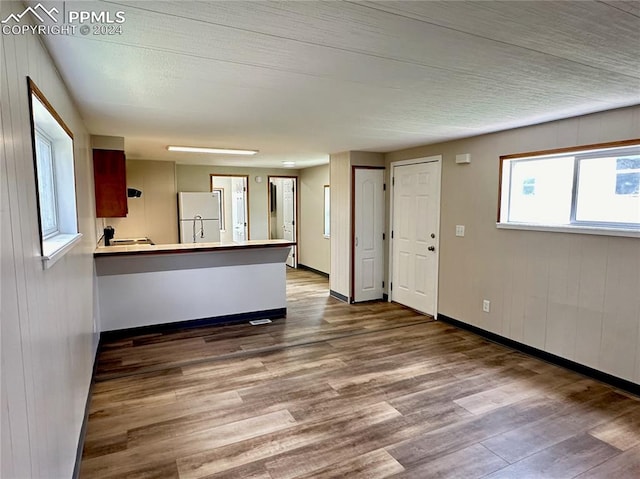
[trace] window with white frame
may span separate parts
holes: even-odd
[[[52,265],[82,237],[78,233],[77,218],[73,145],[73,137],[69,129],[33,82],[29,78],[29,89],[33,130],[34,162],[41,237],[42,255],[46,269]]]
[[[36,128],[35,133],[36,154],[40,215],[42,234],[45,239],[59,233],[55,179],[55,173],[53,159],[53,141],[42,131]]]
[[[499,226],[539,226],[628,231],[640,231],[640,141],[630,141],[531,154],[513,155],[501,157]]]

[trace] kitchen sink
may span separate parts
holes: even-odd
[[[110,246],[136,245],[145,244],[154,245],[153,241],[149,238],[130,238],[128,239],[112,239],[110,242]]]

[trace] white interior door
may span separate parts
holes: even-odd
[[[246,191],[245,178],[232,178],[232,212],[233,234],[233,242],[245,241],[247,238],[247,221],[246,208],[247,204],[246,199]]]
[[[392,300],[427,314],[436,315],[438,269],[438,250],[440,191],[440,164],[437,160],[431,162],[394,166],[392,172],[394,176],[393,187],[392,261],[392,280],[390,293]]]
[[[384,169],[368,169],[356,168],[355,173],[354,199],[355,203],[354,214],[355,229],[354,242],[354,302],[381,299],[383,295],[384,265],[384,243],[383,239],[385,215],[384,190]]]
[[[282,180],[283,194],[283,239],[294,242],[296,241],[296,231],[295,224],[296,212],[295,189],[296,187],[294,178],[286,178]],[[286,262],[288,266],[295,268],[296,266],[296,248],[294,245],[290,251],[289,255]]]

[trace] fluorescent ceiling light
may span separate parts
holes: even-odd
[[[293,167],[295,166],[295,162],[291,161],[284,161],[282,162],[284,167]]]
[[[179,146],[169,146],[166,148],[170,151],[187,152],[199,153],[218,154],[241,155],[254,155],[258,153],[258,150],[244,150],[238,149],[216,148],[201,147]]]

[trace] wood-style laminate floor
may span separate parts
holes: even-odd
[[[490,342],[392,303],[345,304],[329,297],[327,280],[313,273],[291,270],[288,276],[288,317],[263,326],[239,325],[200,328],[156,335],[139,336],[104,344],[100,354],[81,469],[81,478],[194,478],[373,478],[396,477],[427,478],[640,478],[640,399],[574,373]]]

